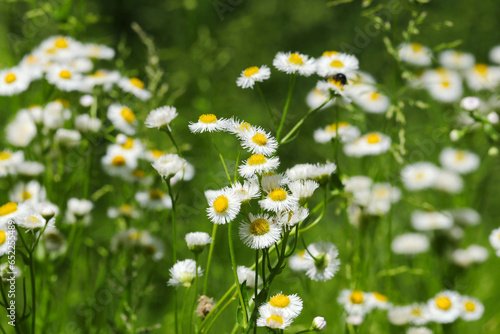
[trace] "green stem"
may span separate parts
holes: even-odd
[[[228,228],[228,240],[231,259],[234,277],[240,302],[242,308],[243,318],[243,327],[246,328],[247,324],[247,313],[246,306],[244,301],[243,296],[239,282],[237,272],[236,262],[235,255],[232,238],[232,226],[233,222],[230,222]]]
[[[30,266],[29,264],[30,270],[30,274],[32,293],[32,310],[31,314],[32,320],[32,329],[31,334],[35,334],[36,314],[36,290],[35,271],[33,257],[33,253],[29,253],[30,262]]]
[[[232,285],[219,301],[218,301],[214,307],[203,321],[202,325],[198,331],[197,333],[205,332],[203,327],[211,317],[215,315],[215,312],[219,307],[229,296],[233,291],[235,289],[235,285]],[[234,298],[236,295],[235,293],[235,295]]]
[[[274,127],[277,128],[277,124],[275,120],[274,116],[265,96],[262,91],[260,85],[256,81],[255,85],[256,89],[258,92],[265,105],[270,117]]]
[[[203,295],[207,295],[208,282],[210,267],[214,248],[215,242],[216,233],[218,225],[219,224],[213,224],[212,235],[211,237],[212,241],[210,245],[210,247],[207,262],[205,276],[204,282]]]
[[[170,179],[166,180],[168,191],[171,198],[172,204],[172,211],[171,218],[172,224],[173,244],[173,257],[174,265],[177,261],[177,255],[176,234],[176,215],[175,217],[176,209],[176,198],[173,192],[173,190],[171,184],[171,179],[169,178]]]
[[[278,128],[276,137],[278,142],[280,141],[280,137],[285,121],[288,111],[295,83],[296,74],[294,72],[290,77],[290,82],[288,94],[285,106],[283,112],[279,127]]]
[[[236,295],[238,295],[235,293],[222,307],[216,317],[211,320],[211,321],[206,328],[206,329],[204,332],[208,333],[212,326],[215,322],[219,316],[224,310],[226,308],[236,299]]]
[[[255,288],[255,295],[254,297],[256,302],[257,299],[258,293],[258,277],[259,279],[258,273],[259,265],[258,267],[259,261],[259,249],[256,250],[255,267],[255,282],[254,280]],[[257,332],[257,319],[256,319],[254,324],[254,334],[258,333]],[[256,309],[258,306],[255,301],[255,307]]]
[[[172,142],[172,143],[176,149],[177,154],[181,157],[182,157],[182,155],[181,151],[174,138],[169,128],[162,128],[162,129],[169,137]]]
[[[181,332],[184,333],[185,333],[184,328],[185,319],[186,315],[185,314],[186,310],[186,306],[188,303],[188,296],[190,288],[190,286],[185,289],[185,293],[183,303],[181,314]],[[197,271],[197,267],[195,270]]]
[[[188,323],[190,327],[189,333],[191,333],[191,329],[194,328],[192,321],[193,317],[193,313],[194,313],[197,300],[198,284],[198,277],[199,279],[198,272],[198,254],[199,253],[195,254],[195,277],[193,298],[193,302],[190,314],[189,315],[189,323]]]
[[[219,155],[220,159],[222,163],[227,177],[230,184],[232,184],[232,180],[229,173],[223,157],[218,147],[215,142],[211,133],[210,132],[210,136],[213,144],[215,148]]]

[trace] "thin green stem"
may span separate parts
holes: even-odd
[[[296,74],[294,72],[290,77],[290,82],[288,94],[287,98],[283,112],[279,126],[277,130],[277,133],[276,138],[279,143],[281,134],[286,118],[288,112],[295,83]]]
[[[243,327],[246,328],[247,324],[247,312],[246,307],[241,289],[238,278],[236,262],[234,249],[232,237],[232,226],[233,222],[230,222],[228,228],[228,240],[231,259],[234,277],[240,302],[242,308],[243,318]]]
[[[256,89],[258,92],[265,105],[270,117],[274,127],[277,128],[277,124],[275,120],[274,116],[265,96],[262,91],[260,85],[256,81],[255,85]]]
[[[226,308],[233,302],[236,298],[237,293],[235,293],[222,307],[216,317],[211,320],[211,321],[206,328],[205,333],[208,333],[212,326],[220,315],[224,310]]]
[[[198,284],[199,275],[198,274],[198,253],[196,253],[195,256],[195,277],[194,286],[193,301],[190,314],[189,315],[189,323],[188,323],[190,327],[189,333],[191,333],[191,329],[195,327],[194,326],[192,322],[194,312],[197,300]]]
[[[230,175],[229,173],[223,157],[220,151],[213,138],[212,134],[210,134],[211,139],[214,146],[219,155],[220,159],[222,163],[227,177],[230,184],[232,184],[232,180]]]
[[[184,296],[182,309],[181,314],[181,333],[185,333],[184,329],[184,325],[186,316],[185,314],[186,310],[186,306],[188,303],[188,296],[190,288],[190,286],[185,289],[185,294]],[[195,270],[197,271],[197,267]]]
[[[169,196],[171,197],[172,205],[172,210],[171,218],[172,224],[173,244],[173,257],[174,265],[177,261],[177,255],[176,234],[176,200],[177,200],[173,192],[172,186],[171,184],[171,180],[170,178],[166,180]]]
[[[176,149],[177,154],[182,157],[182,153],[173,136],[170,129],[168,128],[162,128],[162,129],[169,137],[172,142],[172,143]]]
[[[211,237],[212,241],[210,245],[209,251],[206,268],[205,275],[203,292],[203,296],[207,294],[208,283],[210,267],[215,244],[215,241],[218,224],[213,224],[212,235]]]
[[[235,289],[235,285],[232,285],[228,290],[216,304],[214,307],[203,321],[202,325],[198,331],[197,333],[200,333],[205,332],[204,327],[203,329],[204,326],[210,318],[211,318],[217,313],[215,312],[229,296],[233,291]],[[236,295],[237,294],[233,295],[236,296]]]
[[[258,267],[259,259],[259,249],[256,250],[255,267],[255,279],[254,283],[255,287],[255,293],[254,297],[256,301],[258,294],[258,277],[259,279],[258,273],[259,265]],[[254,334],[256,334],[257,330],[257,323],[255,320],[254,327]],[[257,305],[255,302],[255,307],[256,309]]]
[[[31,285],[32,291],[31,289],[32,295],[32,308],[31,312],[32,324],[32,329],[31,334],[35,334],[36,314],[36,290],[35,271],[33,257],[33,253],[30,252],[29,254],[30,262],[30,266],[29,264],[30,269],[30,273]]]

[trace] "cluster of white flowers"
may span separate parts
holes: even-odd
[[[387,310],[391,305],[388,300],[388,297],[378,292],[365,292],[358,290],[349,290],[345,289],[341,291],[337,300],[344,308],[347,314],[346,322],[357,326],[362,324],[366,316],[372,311],[376,309]]]
[[[279,293],[270,298],[270,300],[259,307],[258,311],[260,316],[257,320],[257,326],[262,327],[267,327],[275,329],[286,329],[300,313],[303,307],[303,303],[300,297],[295,294],[291,295],[287,295],[282,293]]]

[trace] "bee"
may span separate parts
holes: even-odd
[[[328,78],[334,81],[338,82],[343,86],[347,84],[347,79],[345,75],[341,73],[338,73]]]

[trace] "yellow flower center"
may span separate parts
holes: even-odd
[[[376,299],[383,302],[387,302],[388,301],[388,297],[384,295],[377,292],[374,292],[373,295]]]
[[[253,235],[259,236],[267,234],[270,230],[268,221],[264,218],[258,218],[252,222],[249,228],[250,233]]]
[[[57,98],[59,99],[55,99],[54,101],[62,104],[64,106],[62,107],[68,108],[70,106],[70,102],[68,100]]]
[[[379,100],[381,96],[382,95],[376,92],[374,92],[370,94],[370,99],[374,101],[378,100],[378,98]]]
[[[414,52],[419,52],[423,49],[422,45],[421,45],[417,43],[412,43],[411,46]]]
[[[113,166],[117,166],[117,167],[125,165],[125,158],[122,156],[117,156],[113,158],[112,163]]]
[[[448,81],[445,81],[441,82],[441,84],[444,88],[448,88],[450,86],[450,82]]]
[[[54,46],[57,48],[67,48],[68,46],[68,44],[65,39],[61,37],[62,38],[59,38],[55,41]]]
[[[6,233],[4,231],[0,231],[0,246],[4,244],[6,240]]]
[[[267,137],[263,134],[261,133],[257,133],[252,137],[252,141],[257,144],[257,145],[262,146],[266,145],[268,141]]]
[[[163,198],[164,197],[164,193],[161,190],[157,189],[152,189],[149,193],[149,195],[150,199],[154,200],[158,200]]]
[[[38,61],[38,60],[35,56],[31,55],[30,55],[27,60],[28,63],[30,64],[37,63]]]
[[[135,241],[139,239],[140,237],[140,233],[136,231],[133,232],[132,232],[128,235],[128,239],[131,241]]]
[[[414,308],[411,310],[411,314],[415,316],[422,316],[423,314],[421,309],[419,308]]]
[[[283,320],[282,317],[281,317],[277,315],[272,315],[267,319],[267,323],[270,324],[271,324],[271,322],[278,324],[278,322],[281,326],[283,324]]]
[[[482,76],[485,77],[487,75],[488,67],[486,64],[479,63],[474,66],[474,67],[477,72]]]
[[[241,131],[246,130],[246,131],[250,130],[251,124],[247,122],[243,122],[239,125],[238,129]]]
[[[336,51],[327,51],[323,52],[322,56],[330,57],[334,55],[336,55],[339,53]]]
[[[98,71],[90,75],[92,77],[97,78],[106,76],[107,73],[105,71],[101,70]]]
[[[133,206],[132,206],[128,204],[122,204],[119,209],[119,211],[123,214],[128,215],[132,214],[133,210]]]
[[[443,296],[436,299],[436,306],[440,309],[445,311],[451,308],[451,303],[450,299],[444,296]]]
[[[0,207],[0,216],[5,216],[12,213],[17,211],[17,203],[13,202],[8,202]]]
[[[0,153],[0,160],[5,160],[9,159],[12,155],[12,153],[11,152],[3,151],[1,152]]]
[[[467,301],[464,306],[465,306],[466,311],[471,312],[473,312],[475,309],[476,308],[474,303],[470,301]]]
[[[271,298],[269,302],[271,306],[281,308],[287,307],[289,305],[290,301],[289,297],[287,295],[281,294],[279,294]]]
[[[13,82],[17,80],[16,75],[12,73],[8,73],[5,77],[5,81],[8,85],[9,84]]]
[[[340,80],[336,80],[332,77],[331,76],[328,80],[329,83],[336,86],[337,87],[342,91],[344,90],[342,83]]]
[[[273,201],[284,201],[287,197],[287,192],[282,188],[275,188],[277,189],[273,189],[268,195]]]
[[[133,147],[134,141],[132,138],[127,138],[127,139],[124,144],[120,145],[123,147],[121,148],[127,149],[131,149]]]
[[[214,209],[217,213],[221,213],[225,212],[228,209],[229,203],[227,196],[221,195],[217,197],[213,203],[213,207]]]
[[[303,250],[299,252],[298,255],[300,258],[303,258],[306,252],[307,251]]]
[[[354,304],[359,304],[363,303],[363,294],[361,291],[357,290],[356,290],[352,292],[350,298],[350,302]]]
[[[32,197],[31,193],[27,191],[23,191],[21,196],[23,200],[24,201],[25,201],[31,198]]]
[[[332,67],[340,68],[344,66],[344,65],[341,61],[337,60],[335,60],[331,62],[330,65]]]
[[[157,158],[163,155],[163,152],[162,151],[157,149],[154,149],[150,152],[154,155],[153,156]]]
[[[460,150],[456,152],[456,157],[457,161],[461,161],[465,159],[466,155],[466,152],[465,152],[461,150]]]
[[[126,107],[123,107],[121,111],[121,115],[124,119],[126,122],[131,123],[135,121],[136,117],[133,111],[130,109]]]
[[[144,171],[140,170],[135,170],[131,173],[132,175],[133,176],[139,178],[143,178],[147,175],[146,174]]]
[[[137,78],[130,78],[130,83],[134,86],[140,89],[144,89],[145,87],[145,86],[144,82]]]
[[[250,67],[246,69],[245,68],[243,75],[247,77],[250,77],[255,74],[259,71],[259,68],[256,66],[252,66],[254,67]]]
[[[303,65],[303,57],[301,55],[296,53],[292,53],[289,58],[289,62],[296,65]]]
[[[27,223],[35,224],[41,221],[40,220],[38,217],[34,216],[30,216],[26,218],[23,220]]]
[[[71,79],[72,76],[70,72],[66,70],[64,70],[59,73],[59,77],[63,79]]]
[[[217,117],[213,114],[204,114],[199,117],[199,121],[203,123],[215,123],[217,121]]]
[[[381,139],[379,135],[375,133],[374,133],[367,135],[367,139],[366,139],[369,144],[374,144],[379,143]]]
[[[252,165],[257,165],[264,164],[267,160],[263,154],[253,154],[248,160],[248,164],[254,166]]]

